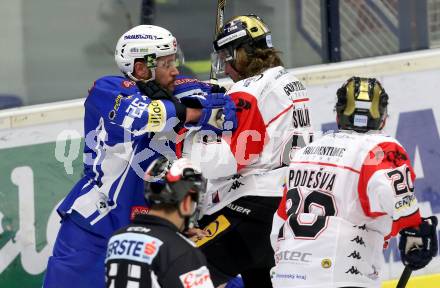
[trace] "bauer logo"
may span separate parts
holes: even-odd
[[[144,263],[151,264],[158,252],[160,247],[164,243],[157,238],[146,235],[135,233],[122,233],[114,236],[110,239],[107,250],[107,256],[106,261],[116,259],[122,259],[131,260]]]

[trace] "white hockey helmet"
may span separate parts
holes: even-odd
[[[163,56],[178,54],[178,50],[176,38],[167,30],[161,27],[152,25],[139,25],[125,32],[120,38],[117,43],[115,51],[115,60],[121,72],[136,81],[137,79],[132,75],[134,67],[134,63],[136,59],[145,59],[149,68],[152,70],[153,80],[155,75],[154,70],[156,66],[156,59]],[[182,55],[175,55],[178,56],[182,58]]]

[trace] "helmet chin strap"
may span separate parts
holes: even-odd
[[[155,80],[156,76],[155,69],[153,68],[149,68],[149,69],[151,73],[151,77],[148,79],[139,79],[134,76],[133,75],[131,72],[127,72],[126,75],[127,77],[136,82],[141,81],[146,82],[150,81]]]
[[[185,231],[189,229],[190,223],[190,222],[192,215],[183,215],[181,211],[180,204],[178,208],[178,213],[180,217],[184,219],[184,221],[183,226],[179,227],[182,229],[179,231]]]

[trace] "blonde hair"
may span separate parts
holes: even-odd
[[[268,48],[264,49],[258,48],[254,50],[253,54],[249,55],[244,48],[238,48],[236,51],[236,56],[234,65],[236,70],[240,75],[242,79],[248,78],[258,74],[270,68],[279,66],[283,66],[282,60],[280,58],[279,54],[282,53],[272,48]]]

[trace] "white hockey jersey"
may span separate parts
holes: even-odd
[[[274,217],[274,223],[271,239],[274,247],[276,266],[271,270],[273,287],[344,287],[348,286],[363,287],[379,287],[383,259],[382,252],[385,240],[396,235],[402,228],[419,225],[421,221],[413,184],[415,176],[406,152],[395,139],[379,134],[360,134],[349,131],[328,134],[297,152],[294,156],[287,173],[285,192],[279,208]]]
[[[208,190],[202,208],[202,214],[213,214],[238,198],[249,195],[260,196],[282,196],[285,168],[289,164],[291,152],[305,146],[312,136],[309,108],[309,98],[303,84],[290,72],[279,66],[267,70],[263,73],[235,83],[228,92],[237,107],[238,128],[232,133],[225,133],[221,136],[216,136],[205,131],[187,131],[183,145],[177,145],[177,155],[190,158],[192,162],[200,165],[203,175],[209,179]]]

